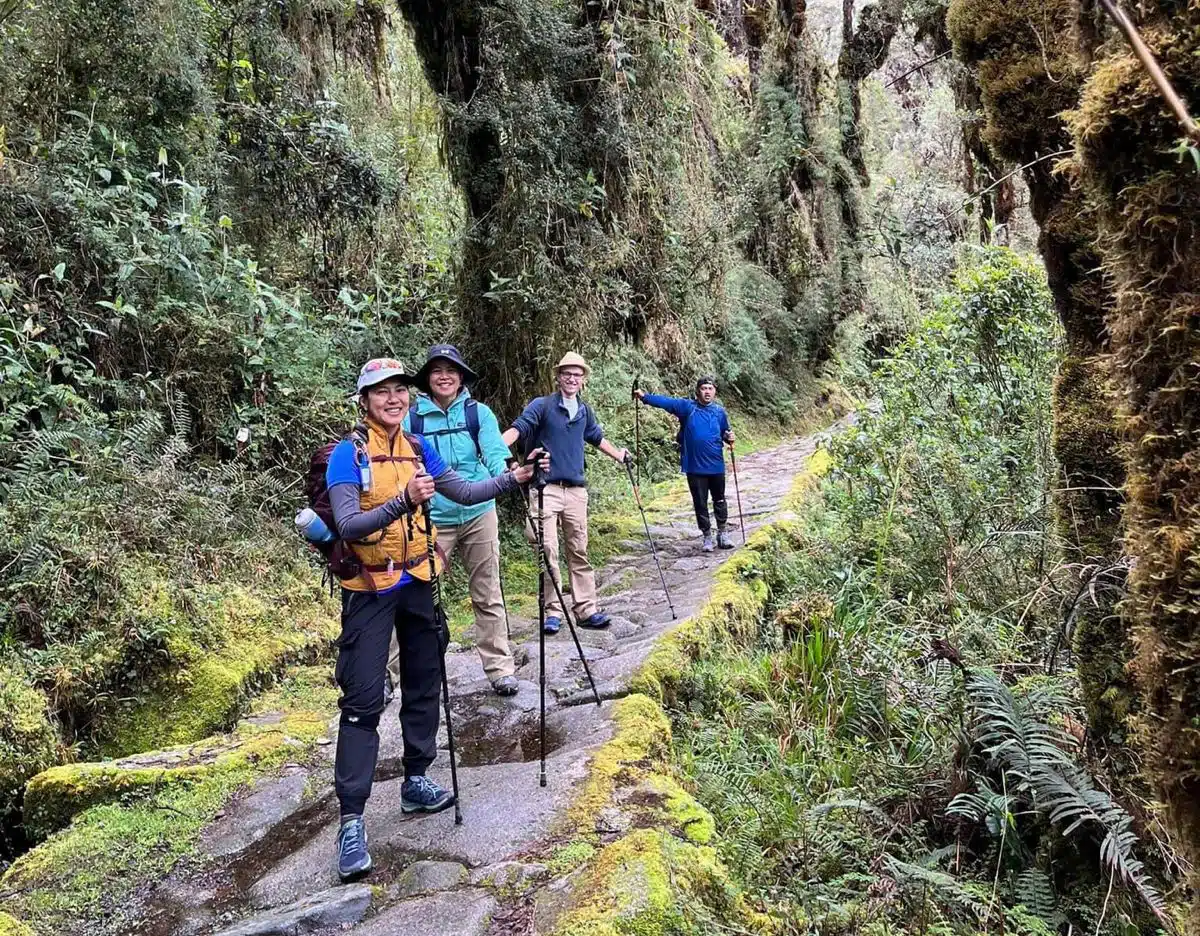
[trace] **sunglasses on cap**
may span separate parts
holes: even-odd
[[[383,358],[385,359],[373,359],[365,364],[362,371],[364,373],[371,373],[383,369],[388,369],[403,370],[403,365],[395,359]]]

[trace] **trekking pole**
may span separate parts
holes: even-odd
[[[628,459],[624,462],[633,491],[635,499],[643,520],[648,542],[654,559],[671,613],[672,619],[676,620],[676,614],[665,578],[650,531],[647,516],[640,495],[639,487],[635,481],[631,459]]]
[[[447,732],[452,788],[454,799],[454,823],[459,826],[463,823],[457,774],[451,708],[444,648],[440,648],[439,658]],[[443,603],[440,585],[440,577],[437,573],[435,545],[432,533],[434,528],[430,516],[427,505],[423,505],[421,509],[424,514],[426,526],[427,551],[436,623],[439,629],[438,638],[440,643],[442,633],[448,633],[448,625]]]
[[[739,520],[744,546],[746,543],[746,535],[740,493],[736,463],[736,456],[734,451],[734,447],[731,443],[729,446],[732,465],[735,489],[735,493],[737,501]]]
[[[563,616],[567,623],[597,706],[601,706],[602,702],[576,629],[572,614],[568,610],[559,581],[550,569],[544,548],[544,522],[541,518],[541,498],[546,482],[543,478],[537,482],[539,494],[539,522],[542,526],[535,525],[526,500],[522,500],[526,511],[526,520],[534,531],[536,539],[540,574],[543,570],[549,577],[559,603],[563,610]],[[539,469],[535,468],[535,477]]]
[[[506,628],[506,637],[511,642],[511,627],[508,612],[506,594],[502,569],[502,564],[498,557],[497,564],[499,587],[505,616]],[[510,655],[511,653],[511,645],[510,647]]]
[[[631,394],[635,402],[635,454],[637,473],[637,479],[640,484],[640,408],[641,402],[635,393],[639,389],[640,381],[640,374],[635,376]]]
[[[540,720],[539,726],[540,762],[539,786],[543,787],[547,786],[546,764],[546,716],[545,703],[546,681],[545,650],[545,610],[546,606],[545,589],[546,565],[544,550],[544,482],[539,478],[536,466],[534,480],[537,488],[538,508],[538,522],[535,527],[536,545],[539,561],[538,596],[539,666]],[[528,503],[525,509],[528,516]]]

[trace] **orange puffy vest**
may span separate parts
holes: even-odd
[[[395,585],[406,570],[414,578],[429,582],[431,574],[428,558],[430,541],[436,541],[436,528],[429,520],[424,506],[414,515],[406,515],[364,540],[351,542],[350,546],[363,565],[363,572],[354,578],[341,581],[342,587],[354,591],[383,591]],[[398,431],[390,441],[387,432],[371,421],[367,421],[366,450],[371,466],[371,489],[360,493],[360,505],[364,512],[380,506],[401,493],[421,465],[420,453],[415,451],[406,434]],[[444,565],[442,557],[435,554],[436,574],[440,573]]]

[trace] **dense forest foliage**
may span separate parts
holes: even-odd
[[[784,433],[843,388],[865,401],[858,426],[827,445],[830,474],[801,510],[803,534],[761,573],[777,594],[758,634],[736,635],[693,666],[672,705],[681,775],[716,817],[723,859],[758,905],[794,933],[1196,932],[1194,868],[1200,860],[1196,388],[1198,133],[1182,124],[1102,0],[760,0],[452,0],[254,3],[247,0],[0,0],[0,530],[0,862],[42,837],[21,815],[25,783],[51,765],[158,749],[225,730],[286,664],[327,658],[337,616],[289,523],[311,449],[346,430],[356,367],[378,352],[416,363],[433,340],[456,341],[483,376],[477,392],[506,419],[549,384],[549,366],[568,348],[586,353],[596,369],[588,388],[612,438],[631,443],[631,382],[684,395],[698,372],[714,372],[740,424]],[[1142,0],[1127,11],[1177,94],[1200,107],[1200,5]],[[652,480],[673,475],[672,423],[649,416],[640,464]],[[614,493],[597,477],[598,509]]]

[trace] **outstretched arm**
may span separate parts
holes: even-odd
[[[433,477],[435,491],[452,501],[464,505],[474,505],[494,499],[499,495],[517,488],[518,483],[512,471],[505,471],[498,476],[475,482],[466,481],[455,469],[445,468],[441,473]]]
[[[360,486],[356,483],[339,483],[329,488],[329,495],[339,538],[349,541],[361,540],[379,531],[412,511],[405,492],[368,512],[361,509]]]
[[[539,398],[530,402],[509,429],[505,430],[501,437],[505,445],[510,447],[521,438],[529,438],[537,431],[540,426],[545,404],[545,398]]]
[[[620,463],[624,463],[629,454],[626,449],[615,447],[607,438],[602,438],[597,446],[599,450],[611,458]]]
[[[663,395],[645,393],[639,390],[639,397],[645,404],[662,409],[679,418],[685,418],[692,407],[692,401],[682,398],[676,398]]]

